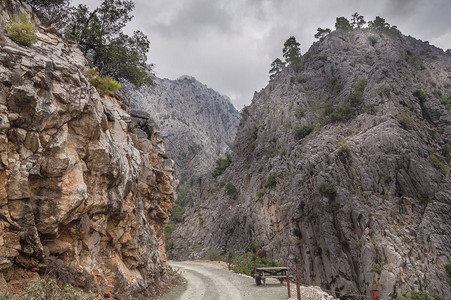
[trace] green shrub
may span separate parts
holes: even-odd
[[[447,144],[446,144],[441,147],[441,152],[444,157],[448,159],[449,158],[451,157],[451,146]]]
[[[254,125],[253,130],[251,134],[251,139],[255,141],[257,139],[258,135],[258,131],[260,127],[261,126],[255,126]]]
[[[30,47],[34,43],[38,40],[35,31],[36,31],[34,25],[27,19],[27,14],[23,13],[18,16],[14,16],[11,22],[5,26],[7,36],[11,38],[15,42],[24,46]]]
[[[438,159],[435,155],[431,155],[430,157],[429,155],[429,159],[432,164],[440,173],[444,174],[444,175],[448,173],[448,167]]]
[[[378,90],[379,96],[383,97],[382,96],[384,95],[388,97],[390,94],[391,90],[389,86],[387,85],[381,85],[383,86],[379,86]]]
[[[451,84],[447,82],[447,83],[444,84],[444,88],[448,89],[451,88]]]
[[[382,272],[383,268],[382,266],[377,263],[373,263],[372,270],[373,271],[379,274]]]
[[[256,242],[253,240],[251,240],[246,246],[245,250],[246,254],[248,252],[254,253],[254,254],[258,252],[263,247],[263,243],[260,241]]]
[[[363,103],[363,93],[365,88],[367,84],[367,79],[362,78],[353,85],[354,91],[346,100],[346,102],[340,106],[335,107],[329,102],[327,103],[325,108],[322,113],[322,119],[321,123],[332,123],[342,121],[346,121],[350,119],[358,113],[360,107]]]
[[[421,70],[425,69],[424,62],[424,58],[417,54],[412,56],[407,55],[406,57],[406,61],[414,67],[414,68],[418,70]]]
[[[295,111],[296,116],[300,118],[304,116],[304,114],[306,111],[306,109],[302,107],[300,107],[300,106],[296,108]]]
[[[205,223],[205,221],[203,217],[201,216],[198,217],[199,224],[202,228]]]
[[[399,296],[395,299],[398,300],[432,300],[428,295],[428,294],[422,291],[413,291],[412,290],[411,295],[412,296],[408,297]]]
[[[413,92],[413,96],[417,98],[418,100],[422,101],[426,100],[428,95],[423,91],[418,89]]]
[[[414,123],[412,119],[410,118],[406,112],[402,112],[402,113],[398,115],[398,119],[399,123],[403,129],[407,130],[413,127]]]
[[[57,300],[61,299],[74,300],[95,300],[96,298],[93,293],[86,293],[82,291],[75,289],[72,285],[68,284],[64,285],[64,290],[61,289],[55,279],[46,280],[42,279],[35,279],[32,286],[27,289],[25,299],[30,300],[39,300],[43,299],[50,300]]]
[[[352,150],[350,146],[349,145],[346,140],[341,139],[338,143],[339,150],[338,153],[341,158],[346,159],[350,158]]]
[[[258,190],[256,193],[256,195],[257,199],[261,199],[264,195],[265,194],[264,190]]]
[[[333,183],[332,183],[325,181],[319,185],[318,189],[321,194],[331,200],[335,199],[337,192]]]
[[[226,154],[226,157],[224,158],[220,158],[216,160],[216,166],[212,173],[213,177],[216,177],[222,174],[230,165],[232,161],[231,156],[230,154]]]
[[[438,98],[440,99],[442,96],[442,92],[440,90],[436,89],[434,90],[433,90],[432,94]]]
[[[368,36],[367,38],[371,45],[372,46],[373,46],[377,43],[378,39],[376,36],[370,35],[372,36]]]
[[[447,97],[445,97],[445,96],[441,98],[440,101],[445,107],[447,110],[451,110],[451,96]]]
[[[0,293],[0,300],[11,300],[12,298],[12,294],[8,292],[4,293]]]
[[[294,136],[296,140],[299,140],[304,138],[311,133],[314,129],[314,127],[312,126],[307,125],[302,127],[296,126],[294,129]]]
[[[268,176],[267,180],[264,185],[265,188],[271,188],[275,186],[276,186],[277,183],[276,176],[275,174],[272,174]]]
[[[447,263],[446,265],[445,263],[445,268],[446,272],[451,279],[451,263]]]
[[[213,261],[217,261],[219,256],[220,256],[220,250],[216,248],[210,248],[203,254],[202,259]]]
[[[170,222],[164,229],[165,247],[166,251],[169,251],[172,247],[173,245],[172,234],[174,230],[175,232],[176,226],[174,223]]]
[[[228,196],[234,200],[236,200],[236,199],[238,195],[238,191],[234,185],[230,182],[225,185],[225,191]]]
[[[100,95],[104,96],[105,95],[111,95],[115,93],[121,89],[122,85],[118,82],[110,77],[101,77],[99,73],[96,70],[90,69],[86,71],[85,70],[85,75],[90,83],[96,88]]]
[[[232,270],[237,273],[245,274],[249,276],[254,276],[254,270],[255,262],[257,267],[268,267],[268,265],[271,267],[281,267],[282,264],[272,259],[265,257],[260,257],[255,254],[256,253],[249,252],[242,254],[236,255],[232,260]]]

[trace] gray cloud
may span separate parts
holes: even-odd
[[[336,17],[341,16],[350,17],[356,10],[368,21],[378,15],[385,18],[392,25],[396,25],[403,33],[419,38],[444,49],[451,48],[451,19],[449,15],[451,8],[451,0],[383,0],[379,1],[335,0],[302,1],[297,0],[134,0],[136,4],[135,15],[127,30],[131,32],[137,28],[148,34],[151,44],[149,61],[156,64],[155,70],[158,76],[174,79],[185,74],[193,76],[210,87],[230,97],[238,109],[250,103],[255,90],[259,90],[267,84],[269,66],[276,57],[281,57],[283,44],[289,36],[294,35],[301,44],[302,53],[305,53],[315,40],[313,36],[318,27],[333,29]],[[75,0],[96,6],[101,0]]]

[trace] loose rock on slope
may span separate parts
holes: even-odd
[[[334,292],[336,296],[369,295],[369,290],[381,290],[383,299],[409,294],[412,290],[422,290],[445,299],[451,298],[447,275],[443,266],[451,261],[451,179],[448,169],[450,157],[451,112],[440,103],[440,97],[451,95],[451,58],[440,49],[409,37],[395,38],[366,29],[357,29],[349,33],[337,31],[313,45],[303,58],[303,66],[298,74],[287,68],[264,89],[255,95],[251,105],[245,109],[238,131],[231,166],[217,179],[203,178],[195,183],[187,202],[185,221],[172,235],[174,246],[171,256],[182,260],[192,253],[200,255],[210,248],[218,248],[222,251],[243,251],[250,241],[262,242],[267,253],[290,266],[301,264],[302,283],[317,285]],[[238,195],[235,200],[225,192],[223,185],[230,182],[237,188]],[[413,96],[416,89],[428,93],[426,97]],[[360,82],[363,89],[360,96],[356,84]],[[313,126],[313,132],[309,133],[304,126]],[[370,41],[369,36],[376,37],[376,44]]]
[[[0,266],[0,291],[9,291],[20,297],[34,279],[44,275],[57,278],[60,283],[68,283],[105,297],[144,299],[155,297],[163,284],[166,270],[163,230],[175,198],[175,190],[178,183],[174,176],[174,164],[165,154],[162,139],[155,128],[148,137],[139,137],[139,124],[133,123],[121,99],[114,97],[100,97],[95,88],[88,83],[84,75],[89,63],[78,48],[41,28],[38,33],[38,42],[30,48],[21,47],[0,33]],[[2,13],[15,14],[20,9],[30,9],[20,1],[1,0]]]

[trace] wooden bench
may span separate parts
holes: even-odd
[[[286,280],[287,276],[287,271],[290,269],[286,267],[262,267],[260,268],[256,268],[255,271],[254,275],[256,282],[257,287],[258,286],[262,284],[262,280],[264,285],[266,285],[266,279],[269,278],[273,278],[278,279],[282,284],[284,279]]]

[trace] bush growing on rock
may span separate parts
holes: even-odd
[[[276,175],[274,174],[272,174],[268,176],[267,180],[264,185],[265,188],[271,188],[277,185]]]
[[[110,77],[101,77],[99,73],[99,72],[96,71],[91,69],[85,72],[85,74],[89,82],[96,88],[100,95],[104,96],[105,95],[111,95],[115,93],[121,89],[122,85],[121,84]]]
[[[325,181],[319,185],[318,189],[321,194],[331,200],[335,199],[337,192],[333,183],[332,183]]]
[[[230,165],[232,161],[231,156],[230,154],[226,154],[226,157],[224,158],[218,158],[216,161],[216,166],[212,173],[213,177],[217,177],[223,173]]]
[[[432,156],[429,156],[429,159],[432,164],[440,173],[444,174],[444,175],[448,173],[448,167],[442,162],[434,155],[430,155]]]
[[[294,136],[296,140],[299,140],[304,138],[311,133],[314,129],[314,128],[315,127],[306,125],[301,127],[297,126],[294,129]]]
[[[245,274],[249,276],[254,276],[254,263],[256,263],[257,267],[267,267],[268,265],[271,267],[281,267],[282,264],[274,260],[267,257],[263,257],[257,256],[255,253],[249,252],[245,253],[236,255],[232,260],[232,270],[237,273]]]
[[[234,200],[236,200],[238,195],[238,191],[234,185],[230,182],[225,185],[225,191],[228,196]]]
[[[24,46],[29,47],[38,40],[35,31],[36,31],[34,25],[27,19],[27,14],[23,13],[18,16],[13,17],[12,22],[6,25],[5,28],[8,36],[15,42],[19,44]]]
[[[418,89],[413,92],[413,96],[417,98],[418,100],[422,101],[426,100],[428,95],[423,91]]]
[[[33,285],[27,289],[25,299],[30,300],[39,300],[43,299],[54,300],[60,299],[75,300],[95,300],[96,298],[93,293],[86,293],[82,291],[75,289],[72,285],[68,284],[65,285],[63,291],[60,287],[55,279],[46,280],[42,279],[36,279],[33,283]]]
[[[399,296],[395,299],[398,300],[431,300],[431,299],[428,295],[428,294],[422,291],[412,291],[410,297]]]

